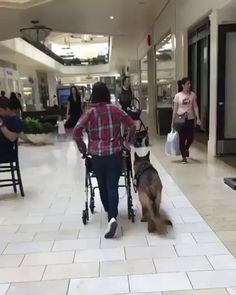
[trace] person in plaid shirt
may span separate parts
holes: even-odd
[[[92,103],[91,107],[79,120],[74,130],[74,138],[81,153],[85,156],[87,152],[92,155],[92,164],[97,180],[99,188],[101,200],[104,208],[108,215],[108,227],[104,238],[113,238],[116,232],[117,227],[118,203],[119,202],[118,189],[119,180],[122,170],[122,151],[125,148],[130,150],[130,145],[133,141],[136,129],[134,121],[122,110],[116,106],[111,104],[110,99],[110,93],[105,83],[99,82],[93,85],[92,94]],[[85,143],[83,140],[83,133],[84,129],[88,135],[88,151]],[[121,133],[121,125],[123,125],[126,133],[126,140],[123,139]]]

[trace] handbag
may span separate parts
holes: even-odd
[[[173,126],[176,131],[180,131],[184,125],[187,119],[187,113],[185,113],[181,115],[177,114],[175,115],[174,122],[174,126]]]

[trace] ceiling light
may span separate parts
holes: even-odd
[[[114,16],[110,16],[110,20],[114,20]]]
[[[34,25],[31,27],[19,29],[22,35],[22,37],[30,42],[44,42],[45,40],[49,35],[52,31],[52,29],[43,25],[41,25],[40,26],[39,21],[36,21],[34,20],[30,22]]]

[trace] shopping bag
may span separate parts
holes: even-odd
[[[168,134],[166,144],[165,146],[165,150],[166,154],[172,156],[176,156],[180,155],[179,140],[179,136],[178,132],[174,131],[172,131]]]
[[[172,142],[171,144],[172,138],[172,132],[167,135],[167,140],[165,146],[165,151],[166,155],[171,155],[171,153],[172,147],[171,149]]]

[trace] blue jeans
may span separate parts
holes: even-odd
[[[118,212],[119,195],[118,192],[119,179],[121,175],[122,171],[122,154],[121,153],[108,156],[92,156],[92,162],[93,170],[96,176],[99,188],[101,200],[105,211],[108,213],[108,222],[112,218],[117,218]]]

